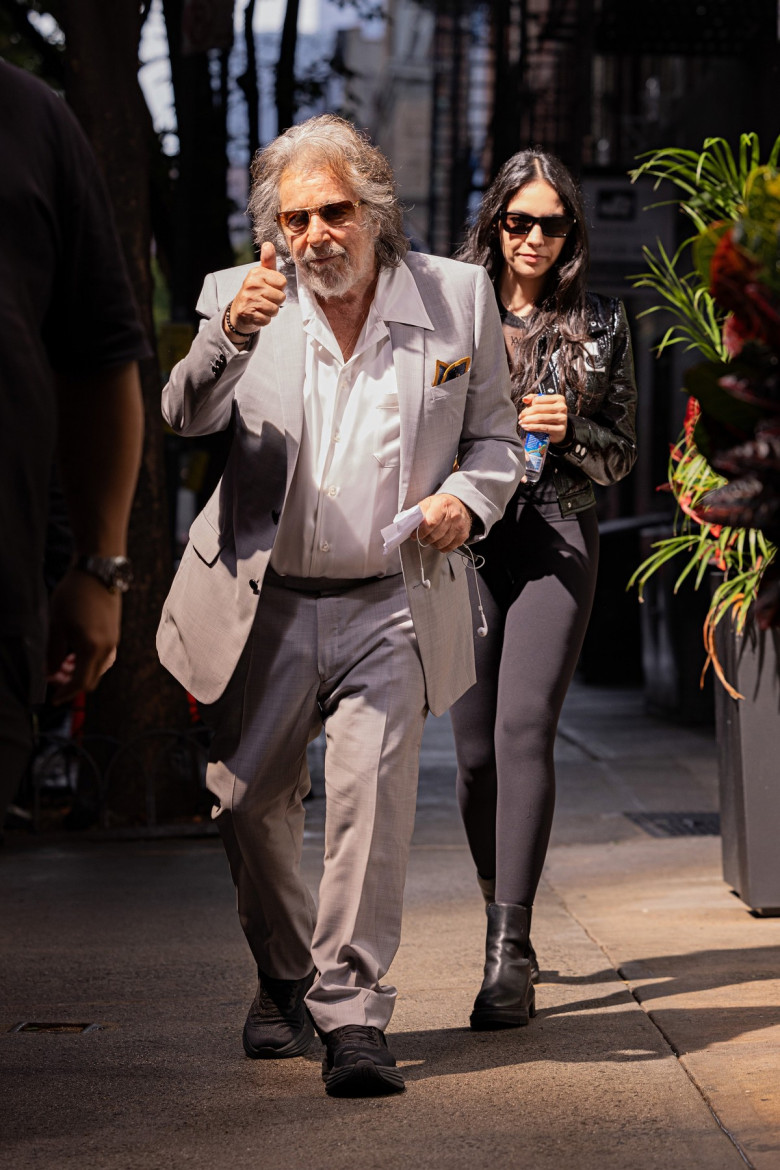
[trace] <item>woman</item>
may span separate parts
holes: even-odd
[[[504,516],[478,548],[484,559],[477,582],[489,632],[476,642],[477,682],[452,709],[458,768],[458,798],[487,911],[486,973],[471,1016],[472,1029],[524,1026],[535,1013],[533,984],[540,975],[529,937],[531,910],[546,854],[556,797],[553,750],[558,718],[581,649],[593,601],[598,559],[598,531],[593,483],[612,484],[628,473],[636,459],[635,424],[636,393],[629,332],[622,302],[587,291],[588,241],[582,206],[573,178],[558,159],[538,149],[518,153],[504,165],[488,192],[457,258],[485,266],[493,281],[501,315],[520,429],[531,435],[549,435],[550,445],[538,483],[521,483]]]

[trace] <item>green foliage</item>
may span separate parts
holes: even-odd
[[[683,343],[686,350],[697,350],[712,360],[718,360],[726,356],[722,338],[722,322],[724,314],[718,310],[709,291],[695,271],[681,278],[677,270],[681,250],[687,248],[686,243],[671,259],[659,240],[657,258],[647,246],[642,249],[648,268],[646,272],[629,277],[636,288],[650,288],[667,303],[646,308],[639,316],[644,316],[661,311],[669,312],[677,319],[666,331],[656,350],[659,356],[668,346]]]
[[[703,638],[707,656],[702,678],[710,663],[727,692],[734,698],[742,698],[725,677],[715,649],[714,631],[717,624],[730,613],[738,632],[742,631],[764,573],[775,557],[776,549],[759,531],[708,524],[697,513],[708,494],[727,481],[715,472],[690,439],[689,427],[672,450],[669,462],[668,479],[678,505],[674,536],[659,540],[652,546],[653,552],[637,567],[626,588],[637,587],[640,603],[644,598],[644,587],[653,575],[682,556],[686,558],[673,586],[675,595],[687,579],[691,578],[697,590],[706,580],[709,570],[718,570],[724,577],[713,593],[703,631]]]
[[[776,549],[761,531],[708,523],[701,510],[709,493],[727,483],[706,460],[715,449],[725,450],[752,434],[764,410],[729,395],[720,383],[725,373],[755,383],[767,351],[746,344],[737,360],[730,361],[722,330],[728,313],[710,290],[716,252],[731,229],[737,256],[723,274],[743,276],[746,269],[771,295],[780,293],[780,181],[777,171],[780,137],[774,143],[766,165],[761,165],[759,141],[754,133],[741,134],[736,155],[724,138],[706,138],[701,152],[670,148],[642,155],[640,165],[629,173],[633,181],[646,176],[654,177],[656,190],[665,181],[678,189],[676,197],[655,206],[672,203],[692,222],[696,232],[670,257],[659,240],[656,251],[644,248],[647,270],[630,278],[635,287],[653,290],[660,302],[644,312],[667,312],[674,318],[656,349],[658,353],[675,343],[700,353],[705,361],[686,372],[684,390],[693,398],[685,428],[669,459],[668,482],[678,507],[674,536],[656,542],[650,555],[634,572],[627,587],[638,587],[640,601],[648,579],[665,565],[685,557],[674,587],[675,593],[688,578],[698,589],[711,567],[723,572],[723,579],[713,595],[703,633],[709,660],[729,693],[740,698],[725,678],[715,652],[714,631],[717,623],[730,613],[740,631]],[[681,265],[687,261],[690,270],[681,275]]]
[[[751,176],[746,189],[746,203],[744,212],[735,226],[734,241],[758,260],[757,280],[774,294],[780,296],[780,233],[777,228],[780,223],[780,176],[769,167],[761,167]]]
[[[760,148],[757,134],[741,134],[736,159],[729,144],[722,138],[706,138],[701,152],[671,147],[637,156],[644,162],[628,173],[633,182],[643,177],[653,177],[655,190],[664,182],[672,183],[681,194],[652,206],[675,205],[690,219],[697,234],[686,239],[671,258],[658,240],[656,254],[648,247],[642,248],[648,271],[629,277],[635,288],[652,288],[665,303],[654,306],[641,315],[664,310],[675,317],[655,351],[659,354],[670,345],[683,343],[687,351],[694,349],[710,360],[721,360],[727,357],[721,334],[725,312],[718,307],[709,290],[709,263],[719,239],[745,211],[749,190],[753,192],[757,225],[766,209],[761,202],[779,195],[756,180],[760,174],[771,175],[780,154],[780,135],[775,141],[766,167],[760,167]],[[680,276],[680,265],[687,257],[691,271]]]
[[[752,434],[755,426],[763,416],[762,410],[757,406],[725,394],[718,381],[725,375],[731,374],[750,377],[755,368],[747,359],[741,357],[733,361],[708,361],[689,368],[684,376],[684,390],[695,398],[702,408],[702,414],[697,421],[693,436],[694,446],[706,460],[715,449],[725,449],[744,440]]]
[[[760,149],[758,136],[751,132],[740,135],[738,154],[736,159],[728,142],[719,136],[706,139],[701,152],[673,147],[639,155],[645,161],[629,173],[633,182],[646,175],[655,178],[655,190],[664,180],[674,184],[684,195],[655,205],[676,204],[682,212],[690,218],[698,233],[706,232],[710,225],[720,220],[735,221],[744,207],[746,187],[750,176],[760,165]],[[770,151],[768,166],[775,169],[780,153],[780,135]]]

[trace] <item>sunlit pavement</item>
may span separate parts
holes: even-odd
[[[567,701],[557,750],[559,798],[551,849],[532,930],[542,969],[537,1017],[528,1028],[494,1033],[470,1033],[467,1018],[481,978],[484,913],[454,801],[454,762],[449,720],[429,720],[424,741],[418,819],[411,857],[402,945],[389,977],[399,991],[388,1039],[406,1074],[407,1093],[389,1099],[331,1100],[323,1093],[318,1045],[305,1057],[282,1062],[250,1062],[243,1054],[239,1035],[254,983],[221,847],[217,839],[98,842],[84,835],[31,842],[10,837],[0,855],[3,904],[0,1039],[3,1111],[0,1165],[16,1168],[273,1168],[299,1170],[448,1167],[492,1170],[519,1167],[707,1168],[780,1166],[780,919],[755,919],[721,880],[719,838],[712,836],[653,837],[625,814],[714,812],[718,806],[713,732],[682,728],[646,717],[640,692],[575,686]],[[310,801],[304,863],[311,882],[319,875],[324,800]],[[84,1033],[8,1031],[23,1022],[100,1024]]]

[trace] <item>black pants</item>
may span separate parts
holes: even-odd
[[[598,561],[598,526],[594,507],[564,520],[553,505],[525,505],[502,518],[479,549],[486,562],[478,577],[488,628],[487,637],[475,639],[477,682],[451,709],[458,765],[457,792],[468,840],[479,875],[496,879],[496,901],[532,906],[546,855],[555,804],[554,742],[560,711],[578,660],[592,606]],[[469,573],[472,598],[476,604],[476,587]]]
[[[32,752],[33,744],[32,699],[30,660],[31,656],[27,640],[20,636],[0,636],[0,832],[3,825],[6,809],[13,799]]]

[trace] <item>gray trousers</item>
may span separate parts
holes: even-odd
[[[402,575],[347,588],[308,594],[265,581],[251,635],[230,685],[217,703],[204,709],[205,720],[215,729],[206,782],[219,803],[215,814],[227,851],[237,895],[239,918],[260,971],[277,978],[301,979],[314,967],[319,973],[306,999],[314,1020],[326,1032],[349,1022],[386,1028],[394,1006],[395,988],[381,983],[399,945],[404,884],[415,810],[420,741],[427,711],[423,673]],[[325,779],[326,797],[325,858],[317,908],[300,872],[305,810],[302,802],[310,786],[305,749],[324,725],[326,733]]]

